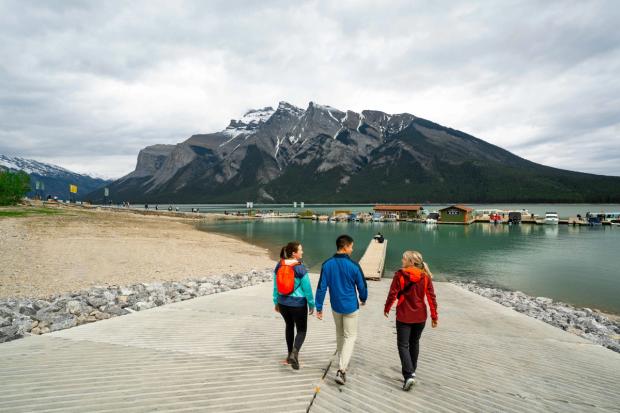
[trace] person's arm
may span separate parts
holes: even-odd
[[[274,271],[273,280],[273,302],[275,311],[278,311],[278,297],[279,295],[277,287],[276,273]]]
[[[311,312],[313,311],[315,307],[315,303],[313,294],[312,289],[310,278],[308,273],[306,273],[301,280],[301,285],[302,291],[308,303],[308,307],[309,307]]]
[[[397,275],[395,275],[392,281],[388,294],[384,308],[384,316],[388,317],[389,312],[399,293],[402,287],[400,281],[400,277]]]
[[[437,326],[438,322],[437,303],[433,285],[431,277],[427,277],[427,281],[426,296],[428,304],[430,309],[432,322],[432,326],[433,328]]]
[[[360,301],[364,304],[367,300],[368,296],[368,292],[367,283],[364,275],[360,265],[356,263],[356,269],[357,267],[356,276],[356,284]]]
[[[317,317],[321,318],[322,316],[323,303],[324,301],[327,289],[327,277],[324,270],[324,266],[321,267],[321,272],[316,292],[315,301],[317,312]]]

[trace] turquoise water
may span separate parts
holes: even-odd
[[[459,279],[476,280],[505,288],[522,291],[532,296],[545,296],[573,304],[620,314],[620,227],[585,227],[537,225],[525,224],[517,226],[484,224],[480,223],[467,226],[446,225],[432,226],[407,222],[391,223],[332,223],[303,220],[266,220],[262,221],[238,222],[228,221],[201,225],[201,229],[231,235],[269,249],[274,257],[279,253],[280,247],[292,239],[303,242],[305,253],[304,260],[311,270],[319,272],[322,262],[334,253],[336,237],[346,232],[355,239],[353,258],[359,260],[373,235],[380,230],[389,241],[385,276],[391,277],[400,264],[400,258],[404,249],[420,250],[438,279]]]

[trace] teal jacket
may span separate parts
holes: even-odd
[[[295,307],[302,307],[307,305],[311,308],[315,308],[315,304],[310,278],[305,266],[301,265],[295,266],[295,277],[294,292],[288,295],[282,295],[278,293],[276,281],[276,274],[280,264],[279,262],[275,269],[273,279],[273,304],[280,304]]]

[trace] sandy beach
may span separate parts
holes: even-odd
[[[232,238],[197,230],[194,226],[198,220],[157,216],[145,216],[130,213],[68,209],[61,214],[48,216],[38,215],[15,218],[0,218],[0,298],[13,297],[46,297],[52,294],[79,290],[98,285],[125,285],[141,282],[178,280],[266,268],[273,265],[266,250]]]

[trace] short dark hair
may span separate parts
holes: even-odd
[[[336,241],[336,245],[338,250],[340,250],[352,244],[353,244],[354,241],[352,237],[348,235],[344,234],[344,235],[339,236]]]

